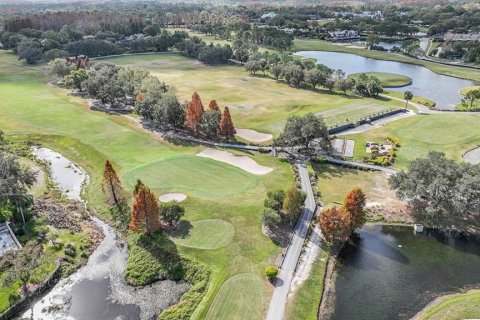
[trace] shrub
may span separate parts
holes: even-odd
[[[76,256],[76,249],[74,245],[70,243],[68,243],[65,247],[64,254],[72,258]]]
[[[262,216],[262,220],[264,224],[265,225],[270,228],[271,228],[275,227],[279,225],[281,221],[281,218],[279,214],[273,209],[268,207],[264,209],[264,212]]]
[[[265,268],[265,273],[266,277],[270,280],[274,279],[278,274],[278,272],[279,272],[277,267],[272,265],[270,265]]]

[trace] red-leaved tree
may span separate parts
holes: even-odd
[[[365,222],[366,218],[365,206],[366,204],[366,197],[360,188],[354,188],[347,194],[344,200],[343,207],[344,211],[349,215],[351,232],[353,232],[358,228],[362,227]]]
[[[200,97],[196,91],[192,96],[191,100],[188,104],[185,116],[185,127],[189,130],[195,134],[197,134],[200,128],[202,116],[204,112],[204,108]]]
[[[115,205],[120,208],[121,204],[124,202],[123,191],[120,180],[109,160],[106,160],[103,174],[102,189],[106,197],[107,203],[110,205]]]
[[[232,121],[230,113],[228,107],[225,107],[224,111],[221,117],[219,131],[220,135],[230,138],[231,137],[233,137],[236,132],[235,128]]]
[[[217,100],[211,100],[209,103],[208,108],[209,110],[216,111],[220,111],[219,107],[216,101]]]
[[[350,223],[349,215],[341,208],[336,207],[332,207],[322,211],[319,217],[319,224],[324,237],[330,244],[335,245],[342,242],[348,240],[351,234]]]
[[[148,187],[146,187],[139,179],[135,187],[133,204],[132,202],[131,217],[129,227],[133,232],[144,232],[147,234],[151,234],[161,228],[158,203],[157,202],[156,197]]]

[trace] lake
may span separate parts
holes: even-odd
[[[341,69],[348,74],[367,72],[385,72],[399,74],[407,76],[413,79],[413,84],[399,88],[388,88],[392,90],[403,92],[407,90],[411,91],[416,95],[425,97],[435,101],[438,109],[447,109],[452,110],[461,100],[460,89],[467,86],[473,86],[475,82],[457,78],[438,74],[433,72],[427,68],[411,64],[392,61],[386,61],[363,57],[353,54],[333,52],[313,51],[300,51],[295,54],[305,58],[311,58],[316,59],[318,64],[323,64],[331,68],[337,69]]]
[[[358,231],[359,238],[355,244],[349,244],[341,251],[336,271],[334,314],[331,318],[336,320],[347,319],[351,320],[408,319],[419,311],[437,296],[457,291],[466,286],[480,284],[480,244],[478,240],[443,235],[436,231],[427,230],[422,234],[414,234],[412,227],[384,225],[367,226]]]

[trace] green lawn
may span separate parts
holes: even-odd
[[[399,120],[390,123],[382,127],[359,134],[345,137],[347,138],[356,139],[354,157],[360,160],[365,154],[365,143],[368,141],[375,141],[380,142],[385,140],[388,136],[392,136],[398,139],[401,145],[395,166],[399,168],[406,168],[409,162],[419,157],[424,157],[430,151],[440,151],[445,153],[448,157],[460,162],[463,161],[462,157],[463,153],[477,146],[480,142],[480,132],[478,128],[480,121],[480,116],[457,113],[447,113],[443,114],[438,114],[420,115]]]
[[[366,72],[368,73],[363,73],[372,76],[373,76],[377,78],[381,81],[382,86],[386,88],[391,87],[401,87],[409,85],[412,83],[412,79],[410,77],[402,75],[392,73],[380,72]],[[351,77],[355,79],[361,74],[359,73],[355,74],[352,74],[348,76]]]
[[[317,315],[323,292],[324,279],[325,275],[328,256],[328,252],[322,249],[321,251],[313,264],[309,276],[296,290],[291,296],[290,294],[287,304],[285,318],[287,320],[294,320],[298,319],[307,320],[317,320]]]
[[[192,248],[205,249],[216,249],[227,246],[232,240],[235,233],[235,229],[233,225],[225,220],[215,219],[206,219],[185,223],[181,222],[177,230],[173,233],[171,237],[174,242],[179,245]]]
[[[250,76],[242,67],[230,65],[207,66],[195,60],[187,58],[175,53],[165,53],[167,54],[126,56],[105,59],[119,65],[131,65],[138,66],[148,69],[161,80],[175,87],[182,102],[190,99],[195,90],[199,93],[206,106],[210,99],[215,99],[221,107],[229,106],[236,127],[253,129],[263,132],[277,134],[282,130],[285,120],[289,115],[313,112],[323,115],[329,124],[343,123],[346,119],[360,118],[372,113],[399,107],[403,104],[397,101],[346,96],[338,93],[331,94],[321,91],[316,91],[294,88],[268,77],[258,76]]]
[[[224,281],[239,273],[252,273],[258,278],[263,277],[264,268],[274,260],[279,251],[278,247],[261,232],[261,214],[263,210],[263,199],[267,190],[280,188],[288,189],[293,181],[289,164],[262,154],[244,153],[259,163],[274,168],[273,172],[262,177],[253,176],[228,165],[202,160],[194,155],[204,147],[176,146],[144,132],[135,122],[122,117],[90,111],[85,100],[68,95],[66,91],[49,86],[41,68],[31,68],[20,65],[14,55],[0,51],[0,127],[11,139],[36,141],[63,154],[77,163],[88,172],[91,178],[86,194],[90,208],[101,209],[104,201],[100,185],[102,172],[105,159],[110,159],[123,181],[127,193],[131,194],[130,183],[124,178],[148,164],[159,164],[173,156],[180,156],[190,160],[158,168],[179,172],[186,171],[191,164],[195,167],[188,173],[179,174],[176,184],[171,174],[169,182],[147,180],[157,195],[174,190],[188,194],[188,200],[182,203],[186,209],[185,220],[192,221],[207,219],[220,219],[231,223],[235,229],[233,240],[223,247],[212,250],[207,250],[178,246],[177,251],[192,257],[209,266],[212,271],[211,282],[207,294],[196,311],[193,319],[203,319]],[[216,194],[200,196],[188,189],[189,185],[181,180],[187,178],[194,182],[196,176],[204,191],[209,183],[219,184],[219,182],[199,181],[208,178],[223,180],[225,190],[229,190],[226,197]],[[237,293],[243,288],[241,282],[234,282],[229,285]],[[170,173],[159,173],[152,167],[150,171],[160,178],[168,177]],[[188,59],[178,57],[177,63],[183,61],[187,68],[191,67]],[[241,308],[257,308],[249,302]],[[148,179],[144,172],[139,171],[142,179]],[[262,291],[266,289],[266,284],[260,283]],[[226,192],[218,188],[213,191]],[[239,301],[231,302],[238,306]],[[265,310],[259,305],[258,310]]]
[[[411,100],[412,102],[421,104],[431,108],[435,106],[436,102],[430,99],[423,97],[414,95],[413,99]],[[388,90],[383,90],[383,94],[393,97],[401,99],[404,99],[404,92]],[[411,109],[411,105],[408,105],[408,108]]]
[[[403,55],[391,53],[365,49],[348,47],[317,39],[295,39],[292,51],[312,51],[316,50],[321,51],[340,52],[356,54],[365,57],[383,60],[388,60],[409,63],[424,66],[433,71],[440,74],[448,75],[460,78],[469,79],[480,82],[480,70],[476,70],[472,69],[446,65],[424,61],[408,57]]]
[[[465,293],[454,294],[446,297],[437,305],[428,308],[420,313],[416,319],[421,320],[450,320],[473,319],[480,318],[480,290],[472,290]]]
[[[207,320],[221,320],[225,319],[234,320],[255,320],[262,319],[265,310],[268,305],[268,293],[266,292],[263,278],[251,273],[243,273],[231,277],[223,284],[206,317]]]

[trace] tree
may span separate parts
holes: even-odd
[[[352,90],[352,89],[355,85],[355,80],[349,78],[344,75],[342,76],[337,76],[336,80],[335,81],[335,86],[336,86],[338,90],[343,91],[345,95],[346,94],[348,90]]]
[[[312,140],[317,139],[321,139],[321,142],[325,147],[329,145],[328,129],[321,116],[315,116],[312,112],[303,116],[292,116],[288,117],[283,131],[275,142],[277,144],[282,144],[288,146],[297,146],[302,145],[308,149]]]
[[[390,177],[390,185],[396,192],[398,198],[407,201],[411,210],[411,215],[417,223],[421,223],[429,227],[450,231],[470,232],[480,227],[480,166],[466,163],[456,163],[452,160],[446,158],[442,152],[430,152],[426,158],[419,158],[414,160],[409,164],[408,169]]]
[[[365,206],[366,204],[366,197],[360,188],[354,188],[347,194],[344,200],[343,207],[344,212],[348,214],[349,216],[351,232],[354,232],[358,228],[362,227],[365,222],[366,218]]]
[[[204,112],[204,108],[202,103],[200,97],[197,92],[193,93],[191,101],[188,104],[186,112],[185,125],[186,128],[195,134],[198,134],[200,127],[202,116]]]
[[[316,68],[312,68],[314,69],[307,70],[305,73],[305,81],[308,83],[315,89],[317,85],[322,85],[325,83],[326,77],[325,73],[318,69]]]
[[[259,60],[250,60],[246,62],[245,66],[245,70],[251,74],[255,75],[258,70],[259,72],[262,68],[262,66]]]
[[[66,51],[58,49],[50,49],[52,50],[45,51],[42,56],[42,59],[45,61],[52,61],[59,58],[63,58],[63,59],[68,56],[68,53]]]
[[[212,100],[209,102],[208,109],[208,110],[215,111],[220,111],[219,107],[216,101],[217,100]]]
[[[278,268],[276,266],[270,265],[265,268],[265,273],[266,277],[270,280],[274,279],[278,274]]]
[[[287,66],[284,69],[284,77],[288,84],[292,85],[293,86],[299,86],[303,82],[304,78],[305,75],[303,70],[300,66],[292,64]]]
[[[209,110],[205,112],[204,112],[202,116],[201,125],[201,130],[204,135],[209,138],[217,138],[219,133],[220,125],[221,111]]]
[[[185,209],[176,201],[170,201],[172,202],[162,203],[160,207],[160,214],[161,220],[165,222],[170,226],[175,226],[179,221],[184,214],[185,213]]]
[[[226,106],[220,120],[220,124],[219,133],[223,136],[229,138],[233,137],[236,133],[236,131],[230,115],[229,108],[227,107]]]
[[[120,180],[117,175],[116,171],[114,169],[109,160],[106,160],[104,168],[102,184],[102,190],[106,197],[108,205],[115,205],[120,210],[124,201],[123,191]]]
[[[326,209],[321,212],[319,218],[319,222],[320,228],[324,237],[330,244],[335,245],[343,242],[348,240],[351,234],[351,231],[349,218],[342,208],[335,207],[331,207]]]
[[[281,221],[281,217],[279,213],[273,209],[267,206],[264,210],[262,217],[262,221],[264,225],[270,228],[274,228],[278,226],[279,225]]]
[[[157,126],[171,128],[176,128],[178,129],[183,128],[185,121],[185,106],[179,103],[177,98],[175,94],[172,92],[162,95],[161,97],[153,107],[152,110],[152,115],[151,115],[153,123]]]
[[[155,26],[151,25],[147,25],[143,30],[143,33],[148,35],[151,36],[156,36],[158,34],[158,30]]]
[[[142,80],[138,88],[135,88],[135,94],[136,100],[135,102],[136,112],[146,119],[153,120],[154,115],[153,110],[154,106],[162,99],[163,95],[169,91],[169,89],[165,83],[160,81],[157,77],[152,76],[148,76]]]
[[[413,99],[413,94],[412,92],[407,90],[407,91],[404,92],[404,99],[406,102],[405,108],[409,107],[408,106],[408,102]]]
[[[158,204],[155,196],[139,179],[135,187],[134,196],[131,211],[131,217],[129,227],[133,232],[144,232],[150,235],[161,228]]]
[[[22,290],[24,297],[29,295],[28,285],[36,269],[42,261],[42,246],[32,241],[30,241],[21,249],[17,252],[13,262],[13,266],[9,270],[5,279],[5,282],[10,283],[14,281],[20,281]]]
[[[285,192],[282,190],[276,190],[274,191],[269,191],[267,192],[267,196],[264,201],[264,206],[272,209],[276,211],[276,212],[280,212],[282,209],[283,204],[285,197]]]
[[[269,68],[270,73],[273,75],[276,80],[278,80],[283,73],[284,68],[280,65],[276,64]]]
[[[73,88],[82,91],[82,84],[89,78],[87,73],[85,69],[77,69],[79,70],[74,70],[64,77],[64,81],[67,88]]]
[[[376,34],[371,34],[366,37],[367,46],[370,49],[380,43],[380,37]]]
[[[475,90],[471,90],[466,93],[464,99],[462,99],[462,105],[465,106],[471,110],[475,109],[475,107],[478,101],[480,101],[480,89],[473,89]]]
[[[284,200],[283,205],[283,212],[285,216],[286,220],[288,220],[292,224],[297,220],[301,212],[301,209],[305,200],[305,196],[296,186],[292,186],[287,193]]]
[[[34,41],[28,40],[24,40],[26,41],[21,41],[18,45],[17,49],[17,53],[19,57],[19,60],[24,59],[27,63],[28,64],[34,64],[41,60],[42,58],[43,51],[39,43]]]

